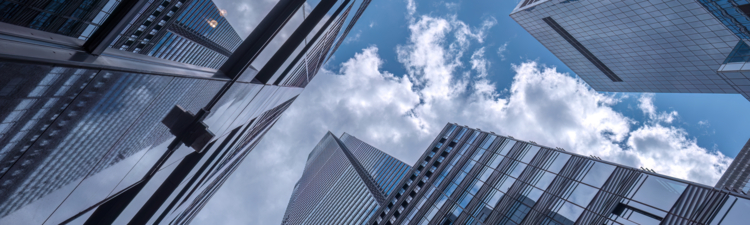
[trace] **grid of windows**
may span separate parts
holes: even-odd
[[[74,37],[85,40],[98,28],[109,15],[115,7],[119,4],[120,0],[76,0],[72,1],[52,0],[41,0],[30,2],[24,1],[7,0],[0,2],[0,22],[8,23],[48,32]]]
[[[404,163],[363,142],[355,137],[345,133],[340,139],[344,146],[340,146],[332,134],[328,133],[310,153],[305,170],[296,186],[286,210],[282,224],[364,224],[380,207],[377,197],[390,194],[402,178],[411,167]],[[370,178],[378,188],[370,188],[368,183]],[[355,166],[360,166],[367,174],[361,174]],[[350,151],[353,159],[348,158],[345,151]],[[382,193],[372,193],[377,191]]]
[[[681,224],[687,222],[705,224],[738,224],[740,212],[747,209],[750,199],[735,192],[720,191],[713,188],[615,164],[566,152],[560,149],[552,149],[526,142],[469,129],[473,136],[483,140],[475,145],[468,140],[457,142],[460,150],[450,155],[446,166],[437,166],[440,175],[433,179],[418,179],[422,166],[414,169],[414,176],[404,180],[404,193],[413,192],[408,195],[403,194],[392,196],[390,202],[404,207],[399,209],[397,214],[385,208],[379,211],[380,216],[370,220],[369,224],[581,224]],[[440,148],[451,132],[444,132],[430,149]],[[467,130],[449,123],[443,131]],[[426,159],[433,155],[429,149],[422,157]],[[407,186],[417,181],[422,182],[412,188]]]
[[[594,89],[598,91],[625,92],[679,92],[702,93],[737,93],[736,89],[715,73],[739,39],[697,1],[679,1],[675,0],[641,1],[549,0],[537,4],[532,7],[517,8],[510,16],[538,40]],[[583,47],[624,82],[615,82],[584,54],[579,51],[543,20],[548,17],[552,19]]]

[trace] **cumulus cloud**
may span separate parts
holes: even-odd
[[[593,90],[578,78],[559,72],[554,68],[532,61],[513,65],[513,82],[502,98],[495,84],[486,78],[487,71],[491,70],[491,64],[486,61],[482,45],[487,30],[498,24],[492,17],[475,27],[458,20],[453,16],[416,15],[416,4],[407,0],[410,15],[409,36],[406,43],[397,47],[398,60],[406,69],[406,75],[395,75],[381,68],[383,63],[376,46],[370,46],[342,64],[339,71],[322,70],[238,170],[206,206],[206,210],[247,217],[216,218],[205,212],[198,215],[196,222],[231,224],[240,221],[262,224],[279,223],[295,183],[302,174],[307,155],[328,130],[338,134],[347,132],[408,163],[413,163],[446,123],[453,122],[553,147],[559,147],[584,155],[595,155],[603,159],[635,167],[648,167],[660,173],[711,185],[717,180],[732,160],[718,152],[699,147],[685,130],[672,125],[679,118],[677,112],[659,111],[653,104],[653,95],[640,95],[638,106],[646,116],[646,121],[639,123],[612,108],[622,100],[615,95],[599,93]]]

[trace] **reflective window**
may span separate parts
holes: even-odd
[[[476,194],[479,190],[484,184],[484,183],[476,181],[475,181],[473,186],[472,186],[470,190],[469,190],[472,195]]]
[[[587,174],[582,181],[585,183],[601,188],[603,184],[604,184],[616,167],[615,166],[599,162],[596,162],[591,168]]]
[[[518,141],[512,140],[508,140],[506,144],[503,147],[498,153],[502,155],[507,155],[508,153],[516,143]]]
[[[521,160],[522,161],[526,163],[529,163],[535,156],[538,152],[541,147],[537,146],[531,146],[527,152]]]
[[[526,196],[531,200],[535,202],[538,201],[541,196],[544,192],[538,189],[528,186],[528,193]]]
[[[582,213],[584,209],[568,202],[564,202],[558,211],[557,215],[554,216],[554,219],[560,222],[571,224],[573,223],[570,221],[576,221],[577,219]]]
[[[568,200],[579,205],[584,207],[588,205],[588,204],[598,192],[598,190],[589,186],[583,184],[577,183],[577,187],[575,187],[575,189],[568,198]]]
[[[498,136],[493,135],[489,135],[489,137],[485,139],[485,140],[481,146],[482,148],[487,149],[497,137]]]
[[[536,184],[535,186],[541,188],[541,189],[545,189],[549,186],[556,176],[556,175],[553,174],[548,172],[540,171],[538,172],[542,174],[539,180]]]
[[[631,198],[637,201],[653,206],[666,211],[670,210],[672,206],[683,192],[687,186],[686,184],[673,181],[653,176],[649,176],[643,183],[637,193]]]
[[[747,224],[748,220],[748,213],[750,213],[750,200],[744,199],[738,199],[733,205],[720,224],[724,225],[737,224]]]
[[[570,155],[564,153],[560,153],[554,160],[547,169],[549,171],[555,173],[559,173],[561,169],[562,169],[569,159],[570,157]]]
[[[487,167],[486,166],[483,170],[479,179],[480,181],[485,182],[490,176],[492,174],[493,170]]]
[[[507,192],[512,185],[512,184],[517,180],[513,178],[506,175],[507,176],[503,176],[497,184],[496,187],[499,190],[505,193],[507,193]]]
[[[503,195],[504,195],[503,193],[496,190],[492,190],[488,196],[487,195],[488,199],[486,202],[490,207],[494,207],[498,202]]]
[[[526,164],[515,162],[515,167],[510,173],[511,176],[518,178],[526,167]]]

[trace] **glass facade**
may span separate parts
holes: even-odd
[[[750,100],[750,77],[739,71],[744,63],[725,68],[725,62],[744,36],[737,36],[748,32],[744,28],[730,29],[726,18],[744,16],[736,13],[729,15],[714,12],[705,5],[718,4],[722,5],[743,4],[738,1],[705,1],[701,0],[681,1],[671,0],[645,1],[542,0],[538,1],[521,1],[510,16],[593,88],[598,91],[619,92],[724,93],[740,93]],[[741,24],[749,20],[743,19],[731,23]]]
[[[750,138],[747,143],[743,147],[728,168],[724,173],[717,183],[715,187],[743,193],[750,194]]]
[[[199,66],[217,68],[222,64],[241,43],[242,39],[224,17],[226,10],[222,11],[210,0],[149,0],[148,4],[144,5],[140,10],[137,17],[130,22],[128,27],[123,31],[112,45],[113,48]]]
[[[377,211],[375,218],[371,218],[368,224],[701,224],[743,224],[742,213],[749,209],[750,198],[738,192],[718,189],[646,171],[615,164],[571,153],[559,148],[551,148],[453,124],[448,124],[418,161],[419,166],[411,169],[410,176],[398,184],[399,190],[390,194],[388,204]]]
[[[0,22],[7,23],[53,33],[74,37],[85,40],[104,22],[115,7],[119,4],[120,0],[75,0],[71,1],[51,0],[22,1],[16,0],[2,0],[0,3]]]
[[[210,1],[192,1],[184,4],[178,0],[154,0],[141,7],[129,6],[138,13],[128,26],[113,28],[108,25],[97,28],[113,34],[114,43],[68,36],[0,22],[0,103],[0,224],[188,224],[295,99],[333,52],[333,40],[343,40],[348,30],[343,29],[358,20],[346,9],[365,10],[367,3],[347,1],[321,1],[315,8],[319,14],[309,15],[302,24],[293,25],[293,30],[309,40],[283,39],[283,44],[304,46],[298,50],[276,49],[273,53],[287,58],[268,61],[267,65],[294,62],[280,66],[276,84],[256,82],[254,76],[266,67],[252,68],[253,59],[237,56],[251,51],[251,45],[239,51],[242,41],[221,15],[221,11]],[[132,31],[133,22],[145,16],[155,18],[146,27],[167,26],[158,22],[167,17],[182,27],[161,29],[186,37],[204,40],[200,44],[210,50],[232,50],[221,57],[236,59],[227,68],[248,67],[241,76],[231,77],[222,71],[204,66],[189,65],[187,59],[206,59],[199,49],[184,45],[172,45],[164,42],[162,47],[179,52],[181,58],[157,58],[111,47],[102,54],[94,54],[83,47],[92,43],[96,46],[112,46],[119,41],[116,37]],[[382,159],[363,147],[353,147],[355,157],[363,157],[363,164],[354,172],[371,171],[369,183],[379,185],[390,194],[392,184],[399,181],[390,170],[409,170],[391,161],[392,168],[368,161]],[[289,15],[276,11],[267,12],[264,21],[284,20],[301,10],[303,1],[285,1],[277,7],[290,9]],[[261,37],[255,37],[251,43],[268,43],[285,25],[265,22]],[[0,8],[15,4],[22,5],[16,1],[1,1]],[[169,124],[176,108],[180,113],[177,122]],[[303,65],[307,71],[301,75],[291,69]],[[123,14],[114,13],[100,21],[110,18],[122,18]],[[113,4],[106,7],[124,6],[116,1],[101,1]],[[144,30],[138,37],[149,34],[154,30]],[[216,16],[216,23],[202,19]],[[205,137],[205,145],[194,142]],[[318,25],[309,30],[306,24]],[[202,132],[210,135],[192,136]],[[220,62],[211,67],[220,68]],[[268,50],[261,47],[257,52]]]
[[[329,132],[310,153],[302,176],[295,186],[283,219],[282,224],[365,224],[374,213],[383,203],[383,197],[392,193],[395,189],[395,185],[404,177],[411,167],[408,165],[346,133],[339,139]]]

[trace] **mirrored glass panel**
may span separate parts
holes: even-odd
[[[665,211],[669,211],[673,205],[675,203],[687,186],[687,184],[673,181],[654,176],[649,176],[643,183],[637,192],[632,198],[635,200],[654,207],[661,209]]]

